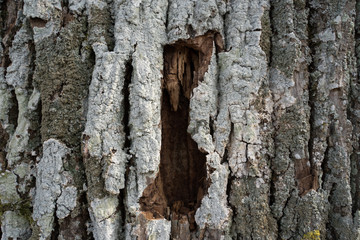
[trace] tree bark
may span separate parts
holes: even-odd
[[[359,81],[360,51],[360,1],[324,0],[123,0],[0,0],[1,40],[0,57],[0,205],[1,239],[301,239],[360,239],[360,85]]]

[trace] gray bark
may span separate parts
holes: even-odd
[[[1,239],[274,239],[360,239],[360,85],[359,81],[360,45],[360,2],[340,0],[155,0],[0,0],[0,171],[0,207]]]

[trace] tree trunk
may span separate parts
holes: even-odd
[[[1,239],[247,239],[360,239],[360,84],[358,75],[360,59],[360,1],[289,0],[18,0],[1,0],[0,92],[0,201]]]

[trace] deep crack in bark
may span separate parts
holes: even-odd
[[[214,32],[210,32],[202,36],[187,40],[181,40],[171,45],[164,46],[164,78],[162,84],[163,93],[162,98],[161,120],[162,122],[162,141],[160,170],[158,175],[154,181],[144,190],[143,195],[140,199],[141,210],[146,212],[145,215],[148,218],[165,218],[177,221],[185,221],[191,231],[196,230],[196,225],[194,216],[197,208],[200,206],[201,200],[206,193],[209,185],[207,181],[206,160],[206,154],[199,150],[197,144],[187,131],[189,120],[189,105],[192,91],[203,79],[204,75],[208,68],[213,51],[213,47],[215,44],[218,51],[222,51],[223,47],[221,36]],[[173,228],[172,235],[184,234],[178,231]],[[175,228],[176,222],[172,226]]]

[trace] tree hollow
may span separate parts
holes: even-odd
[[[200,205],[202,199],[207,190],[208,185],[207,181],[206,158],[206,154],[200,151],[197,144],[187,131],[189,120],[189,107],[192,91],[198,84],[202,80],[210,62],[216,34],[214,33],[208,33],[193,39],[182,40],[170,45],[164,46],[164,63],[162,87],[161,121],[162,129],[162,141],[160,166],[158,175],[154,181],[144,190],[143,195],[140,199],[141,210],[145,212],[148,218],[165,218],[173,220],[179,220],[184,218],[184,216],[188,219],[190,230],[195,230],[195,222],[194,217],[196,210]]]

